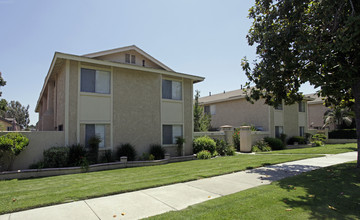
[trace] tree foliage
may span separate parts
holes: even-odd
[[[8,103],[5,113],[6,114],[1,115],[2,117],[11,118],[15,118],[16,122],[23,128],[25,128],[29,125],[30,121],[29,116],[29,105],[25,106],[24,106],[18,101],[10,101],[12,102]]]
[[[251,66],[248,60],[243,59],[242,66],[249,80],[246,87],[250,88],[250,83],[255,83],[255,87],[249,89],[248,96],[249,101],[265,98],[266,103],[273,105],[279,104],[283,98],[286,104],[291,104],[302,99],[303,95],[298,91],[301,85],[307,82],[319,89],[319,95],[326,97],[326,104],[337,104],[341,102],[349,103],[355,99],[356,122],[358,130],[358,151],[360,151],[360,141],[359,137],[360,131],[360,40],[360,1],[348,0],[341,1],[335,0],[324,0],[320,1],[304,0],[295,1],[287,0],[256,0],[255,6],[250,9],[249,16],[253,20],[253,24],[247,36],[249,45],[256,45],[257,60]],[[360,163],[358,159],[358,167]]]
[[[0,160],[2,163],[7,162],[7,167],[5,167],[6,170],[10,170],[13,162],[14,158],[21,153],[29,143],[29,139],[23,135],[19,133],[9,133],[0,137]]]
[[[195,132],[206,131],[210,128],[211,117],[209,114],[205,114],[204,112],[204,108],[203,107],[199,105],[199,101],[198,100],[200,96],[200,92],[197,90],[196,91],[194,109],[194,130]]]

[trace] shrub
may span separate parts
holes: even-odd
[[[280,137],[281,141],[285,144],[284,145],[286,144],[286,139],[287,135],[285,134],[281,134]]]
[[[213,154],[216,148],[216,144],[214,140],[207,136],[197,137],[193,142],[193,150],[194,154],[196,154],[201,151],[203,150],[207,150],[208,151],[212,154]]]
[[[86,150],[84,146],[80,144],[74,144],[69,147],[69,152],[68,165],[71,166],[80,166],[82,159],[86,157]]]
[[[330,131],[329,134],[329,139],[357,139],[356,129],[341,129],[343,130],[338,130]]]
[[[112,156],[112,151],[110,150],[105,150],[101,156],[100,161],[102,163],[106,163],[113,162],[114,160]]]
[[[326,140],[326,136],[323,134],[316,134],[312,136],[312,140],[315,141],[325,141]]]
[[[44,162],[44,167],[47,168],[53,168],[66,167],[68,163],[69,153],[69,148],[67,147],[51,147],[43,152]]]
[[[13,132],[15,133],[9,133],[0,137],[0,158],[2,162],[6,160],[1,157],[8,156],[8,162],[6,169],[10,170],[12,166],[15,156],[19,155],[25,148],[29,143],[29,139],[23,135],[19,133]]]
[[[199,152],[198,152],[196,156],[197,156],[197,159],[209,159],[213,156],[212,155],[208,150],[203,150]]]
[[[265,136],[264,141],[268,143],[268,144],[271,148],[273,150],[281,150],[285,148],[285,145],[280,139],[276,138],[268,137],[266,137]]]
[[[235,148],[226,143],[227,142],[221,139],[215,139],[216,147],[216,151],[214,151],[218,153],[218,155],[224,156],[229,155],[227,156],[231,156],[235,154]],[[215,156],[217,156],[216,154]]]
[[[238,152],[239,150],[240,152],[240,130],[239,128],[235,128],[234,130],[233,139],[234,146]]]
[[[185,142],[186,141],[185,138],[181,137],[176,137],[177,152],[180,157],[182,155],[183,145]]]
[[[29,169],[40,169],[44,168],[44,162],[43,161],[39,161],[39,162],[31,164],[29,167]]]
[[[287,144],[292,145],[294,145],[295,142],[298,142],[298,144],[306,144],[306,139],[304,137],[298,136],[294,136],[290,138],[289,139],[287,143]]]
[[[121,156],[126,156],[128,161],[134,161],[136,157],[136,151],[134,147],[129,143],[125,143],[127,144],[122,144],[121,146],[117,148],[116,154],[117,158],[115,159],[119,160]]]
[[[160,145],[151,145],[150,148],[150,154],[153,155],[155,160],[157,160],[164,159],[165,155],[165,151],[166,152],[164,148]],[[150,160],[150,155],[149,158]]]
[[[318,140],[311,142],[316,145],[314,146],[322,146],[323,144],[323,142]]]
[[[102,141],[101,138],[95,135],[96,136],[91,137],[88,142],[89,145],[89,149],[87,157],[88,161],[92,164],[96,164],[98,162],[99,148],[99,143]]]
[[[262,140],[260,141],[259,141],[253,146],[252,147],[252,152],[258,152],[271,151],[271,148],[268,143]]]

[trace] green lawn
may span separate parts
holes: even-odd
[[[356,163],[354,162],[334,166],[313,171],[278,181],[271,184],[254,188],[230,195],[208,201],[177,212],[170,212],[150,218],[153,219],[254,219],[353,219],[360,219],[360,169],[355,169]]]
[[[281,150],[277,151],[265,152],[258,153],[261,154],[310,154],[336,154],[354,151],[356,151],[357,147],[357,143],[350,143],[348,144],[331,144],[323,146],[317,147],[313,147],[294,149]]]
[[[107,195],[131,191],[175,183],[188,181],[252,168],[258,167],[269,164],[273,164],[313,157],[317,155],[238,155],[230,157],[221,157],[209,160],[197,160],[156,166],[132,168],[77,174],[33,179],[19,180],[0,181],[0,214],[42,206]]]

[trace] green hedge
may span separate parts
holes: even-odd
[[[298,136],[292,136],[294,137],[290,137],[287,142],[288,145],[294,145],[295,141],[296,142],[299,144],[306,144],[306,141],[304,137]]]
[[[329,139],[357,139],[356,129],[344,129],[340,130],[336,130],[329,132]]]
[[[285,148],[285,145],[280,139],[276,138],[266,137],[265,136],[264,141],[268,143],[269,147],[270,146],[272,150],[281,150]]]

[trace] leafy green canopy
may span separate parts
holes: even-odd
[[[300,85],[307,82],[319,89],[319,95],[326,97],[326,104],[355,103],[356,123],[358,138],[358,167],[360,167],[360,55],[360,0],[320,0],[316,1],[306,0],[256,0],[255,6],[250,9],[249,16],[254,21],[247,37],[249,45],[257,45],[256,52],[259,60],[255,60],[252,67],[246,58],[243,59],[242,66],[249,80],[247,84],[249,101],[265,98],[265,102],[271,105],[278,105],[283,98],[286,104],[291,104],[302,99],[303,95],[299,92]],[[250,88],[250,83],[255,83],[255,87]]]
[[[257,45],[256,51],[259,61],[255,59],[252,70],[248,61],[244,58],[242,65],[250,82],[256,83],[256,88],[252,88],[248,98],[253,99],[265,98],[267,103],[274,105],[284,99],[287,104],[291,104],[302,99],[302,95],[298,92],[302,83],[309,82],[316,87],[320,87],[320,94],[327,97],[328,103],[336,103],[342,100],[351,100],[353,96],[351,89],[360,79],[359,67],[360,49],[360,17],[358,13],[360,9],[360,1],[345,1],[331,0],[315,1],[305,0],[299,1],[281,0],[277,1],[267,0],[257,0],[255,6],[250,9],[249,17],[254,20],[251,28],[247,37],[249,45]]]

